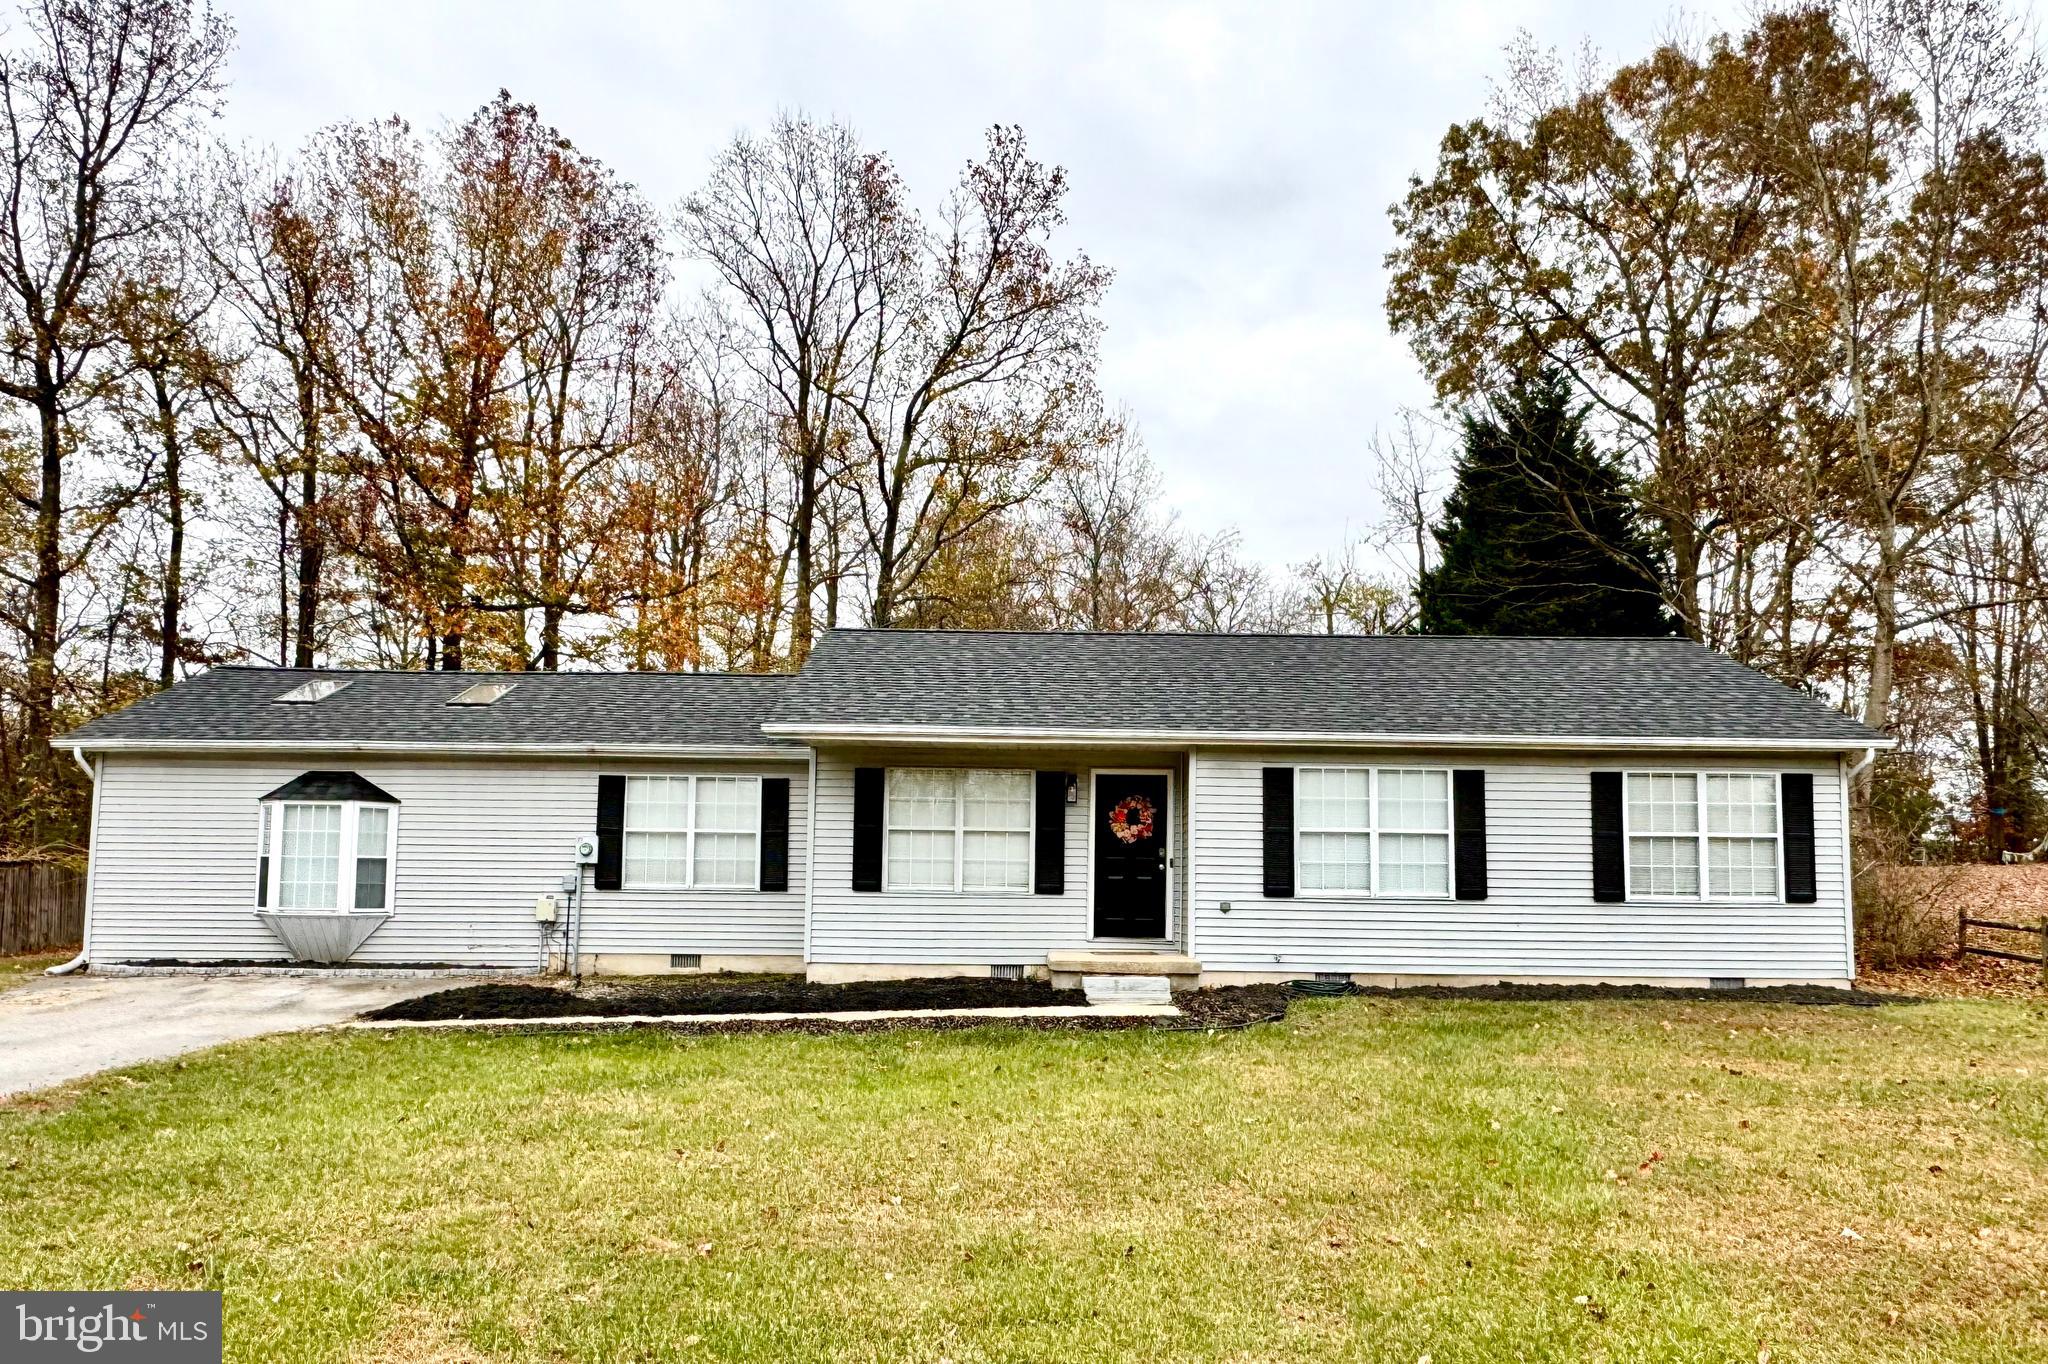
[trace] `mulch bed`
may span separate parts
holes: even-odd
[[[1635,984],[1517,984],[1502,982],[1489,985],[1386,987],[1357,985],[1341,993],[1369,997],[1404,997],[1428,999],[1527,1002],[1660,1000],[1862,1007],[1919,1002],[1908,995],[1812,985],[1793,985],[1723,989],[1700,987],[1672,987]]]
[[[576,990],[564,984],[494,982],[465,986],[403,1000],[362,1015],[368,1021],[440,1021],[669,1016],[683,1020],[713,1014],[784,1013],[810,1014],[881,1009],[962,1009],[1084,1004],[1081,991],[1053,989],[1047,982],[961,978],[814,985],[792,975],[716,975],[590,981]],[[1524,1002],[1591,1000],[1703,1000],[1726,1003],[1857,1006],[1912,1002],[1912,996],[1801,986],[1722,990],[1625,985],[1497,985],[1335,988],[1270,984],[1208,988],[1175,995],[1181,1017],[1028,1017],[1000,1020],[1001,1025],[1053,1030],[1127,1030],[1204,1031],[1240,1028],[1284,1018],[1292,1002],[1307,995]],[[989,1026],[990,1020],[971,1016],[906,1020],[736,1019],[685,1026],[697,1032],[862,1032],[905,1027],[950,1030]]]
[[[814,984],[796,976],[717,974],[706,976],[648,977],[613,982],[595,981],[578,990],[549,984],[498,982],[459,987],[392,1003],[362,1016],[375,1021],[540,1018],[577,1016],[680,1015],[783,1012],[811,1013],[889,1009],[945,1009],[1084,1005],[1087,1001],[1080,990],[1055,990],[1045,982],[966,978]]]
[[[1082,991],[1056,990],[1044,982],[969,978],[812,985],[795,976],[735,976],[715,975],[591,983],[576,991],[563,986],[495,983],[461,987],[398,1002],[362,1015],[366,1021],[591,1018],[671,1015],[692,1033],[798,1032],[803,1033],[877,1032],[907,1027],[947,1031],[1000,1025],[1045,1030],[1125,1030],[1204,1031],[1240,1028],[1283,1018],[1294,995],[1283,985],[1264,985],[1216,988],[1175,995],[1182,1016],[1030,1016],[995,1020],[974,1016],[849,1022],[824,1018],[728,1019],[713,1023],[689,1023],[691,1016],[754,1012],[811,1014],[853,1010],[1018,1007],[1086,1004]],[[589,1030],[658,1025],[595,1022]]]

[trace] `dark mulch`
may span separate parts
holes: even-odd
[[[597,982],[578,990],[539,984],[503,982],[464,986],[400,1001],[363,1015],[376,1021],[538,1018],[577,1016],[678,1015],[787,1012],[808,1013],[888,1009],[948,1009],[1086,1004],[1079,990],[1056,990],[1044,982],[970,978],[813,984],[789,975],[713,975],[643,978],[617,983]]]
[[[1280,984],[1207,989],[1175,996],[1181,1017],[1094,1015],[1066,1016],[1031,1016],[993,1020],[995,1026],[1046,1031],[1117,1031],[1208,1032],[1240,1029],[1284,1018],[1293,996]],[[819,1017],[801,1017],[785,1019],[728,1018],[715,1022],[698,1022],[686,1014],[656,1023],[627,1023],[598,1019],[579,1027],[586,1032],[657,1029],[712,1035],[771,1033],[835,1034],[888,1032],[906,1028],[924,1031],[962,1031],[992,1026],[990,1018],[971,1016],[943,1016],[912,1019],[845,1021]],[[535,1031],[540,1031],[541,1016],[534,1016]],[[517,1027],[495,1031],[527,1031]]]
[[[1909,995],[1810,985],[1793,985],[1723,989],[1700,987],[1672,987],[1632,984],[1520,984],[1501,982],[1488,985],[1391,987],[1355,985],[1328,990],[1301,991],[1371,997],[1520,1002],[1663,1000],[1865,1007],[1924,1002]]]

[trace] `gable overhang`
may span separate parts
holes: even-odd
[[[816,746],[867,744],[981,745],[1024,744],[1249,747],[1314,746],[1318,747],[1552,750],[1693,750],[1838,753],[1893,748],[1897,741],[1887,736],[1848,738],[1689,736],[1684,737],[1443,733],[1372,733],[1353,731],[1294,731],[1083,729],[1079,728],[845,724],[841,725],[770,724],[762,732]]]

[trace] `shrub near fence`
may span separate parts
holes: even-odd
[[[86,877],[82,872],[48,863],[0,863],[0,956],[75,947],[82,943]]]

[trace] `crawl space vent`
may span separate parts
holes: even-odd
[[[701,954],[691,953],[672,953],[669,957],[669,965],[671,969],[701,969]]]
[[[1000,980],[1023,980],[1025,976],[1025,967],[1021,965],[993,965],[991,969],[991,977]]]

